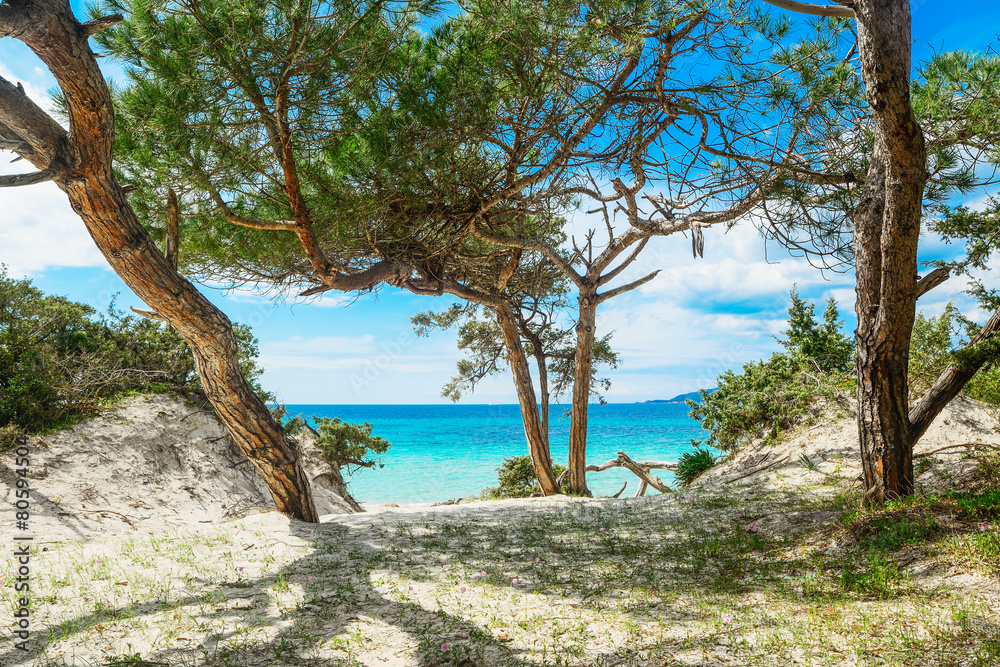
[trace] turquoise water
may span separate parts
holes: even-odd
[[[289,415],[337,417],[348,422],[372,422],[374,434],[389,440],[392,446],[382,458],[385,468],[360,470],[345,478],[354,497],[362,503],[439,501],[478,494],[484,487],[497,485],[497,469],[504,458],[528,453],[518,405],[288,405]],[[681,403],[591,405],[589,419],[588,464],[603,463],[623,451],[634,459],[676,461],[683,452],[692,450],[691,439],[702,437],[700,423],[688,417],[689,408]],[[615,469],[588,475],[588,486],[594,495],[614,495],[626,480],[630,483],[624,495],[632,495],[637,487],[637,478],[627,471]],[[553,461],[565,465],[568,451],[569,421],[558,406],[553,406],[550,438]],[[667,471],[655,472],[665,482],[672,483],[672,475]]]

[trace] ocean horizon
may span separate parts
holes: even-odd
[[[477,495],[486,487],[497,486],[497,470],[505,458],[529,454],[518,404],[402,404],[355,405],[287,404],[288,416],[317,417],[336,417],[351,423],[371,422],[373,435],[387,439],[392,447],[380,458],[384,468],[342,470],[351,493],[359,502],[368,504],[434,502]],[[589,416],[588,464],[599,464],[616,457],[619,450],[636,460],[677,461],[682,453],[693,450],[692,440],[705,436],[699,422],[687,416],[690,409],[683,403],[647,403],[591,404]],[[587,475],[588,486],[595,496],[613,495],[628,481],[624,496],[634,495],[639,480],[626,470],[613,469]],[[569,419],[560,405],[550,407],[550,447],[554,463],[566,464],[568,452]],[[673,483],[673,475],[667,470],[653,472],[666,483]]]

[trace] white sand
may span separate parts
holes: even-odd
[[[605,538],[596,526],[625,517],[649,528],[644,548],[666,549],[684,530],[706,535],[733,529],[726,511],[690,503],[701,489],[726,489],[747,497],[753,489],[787,490],[842,479],[848,487],[860,473],[851,417],[842,417],[799,430],[773,449],[750,448],[701,477],[689,493],[633,499],[540,498],[431,507],[431,503],[369,506],[366,513],[348,513],[344,503],[317,484],[317,497],[325,515],[320,525],[302,524],[274,512],[259,476],[228,443],[210,412],[161,397],[131,399],[102,417],[54,435],[33,439],[31,456],[33,563],[40,579],[34,591],[37,636],[53,633],[39,664],[97,665],[114,656],[138,654],[170,664],[298,665],[357,664],[372,665],[643,664],[651,646],[670,645],[673,664],[742,664],[729,653],[731,640],[751,647],[764,636],[756,625],[738,630],[725,619],[757,604],[752,593],[719,612],[696,587],[646,598],[637,590],[600,588],[611,566],[628,568],[628,557],[565,562],[558,545]],[[918,454],[955,443],[1000,443],[995,421],[981,405],[963,399],[945,411],[918,447]],[[925,575],[935,589],[960,590],[986,618],[1000,618],[1000,582],[973,571],[930,570]],[[972,466],[959,449],[941,453],[918,481],[923,485],[956,485]],[[925,608],[904,600],[893,608],[919,627],[952,627],[955,607]],[[0,470],[8,489],[0,518],[5,534],[13,534],[13,472],[9,456]],[[761,519],[761,528],[777,535],[794,529],[802,518],[773,512]],[[765,454],[784,463],[727,486]],[[9,635],[0,639],[0,664],[32,664],[13,649]],[[554,541],[542,552],[527,524]],[[312,457],[308,469],[313,480],[323,472]],[[830,512],[818,511],[809,521],[830,521]],[[810,471],[798,460],[805,453],[817,466]],[[4,573],[13,571],[13,559],[6,555]],[[497,558],[490,558],[488,544],[498,545]],[[819,633],[817,642],[838,643]],[[850,660],[812,664],[858,664]]]

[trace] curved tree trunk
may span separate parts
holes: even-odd
[[[586,454],[589,405],[593,364],[593,350],[596,333],[596,310],[598,303],[596,289],[587,290],[581,289],[578,299],[578,316],[572,400],[568,464],[568,492],[577,495],[590,495],[586,482]]]
[[[19,9],[25,16],[4,16],[9,21],[23,20],[25,28],[16,35],[43,61],[55,77],[67,101],[70,123],[69,134],[5,80],[0,87],[0,127],[5,135],[13,134],[29,147],[18,151],[39,168],[55,171],[53,180],[65,191],[75,212],[80,216],[101,252],[124,282],[164,320],[170,323],[190,344],[205,392],[239,448],[262,474],[280,512],[311,523],[318,520],[309,485],[297,451],[243,377],[238,365],[237,346],[230,321],[169,264],[133,212],[112,172],[113,120],[112,101],[105,81],[87,41],[90,30],[75,19],[66,0],[39,0]]]
[[[550,495],[560,492],[552,469],[552,465],[547,436],[542,430],[539,416],[538,405],[527,362],[515,317],[509,304],[504,303],[492,307],[497,316],[497,322],[503,334],[505,346],[508,352],[508,360],[513,373],[531,459],[543,495]]]

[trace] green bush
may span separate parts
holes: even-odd
[[[1000,368],[996,367],[992,367],[985,370],[980,370],[969,382],[963,390],[964,393],[974,399],[996,406],[1000,406]]]
[[[950,302],[940,316],[928,317],[921,312],[916,315],[912,334],[908,367],[909,386],[912,400],[929,389],[950,364],[962,364],[955,351],[967,345],[965,341],[975,335],[977,329]],[[1000,368],[988,362],[963,389],[963,393],[972,398],[1000,407]]]
[[[957,324],[958,310],[949,302],[942,314],[936,317],[927,317],[921,312],[916,314],[912,331],[908,364],[908,375],[910,394],[914,396],[927,390],[947,367],[951,361],[951,353],[954,348],[953,340],[957,338]]]
[[[829,300],[822,325],[814,318],[814,306],[803,301],[793,289],[789,311],[789,329],[784,332],[787,338],[779,341],[787,351],[773,354],[767,361],[756,361],[745,364],[741,373],[727,372],[717,378],[717,391],[700,391],[701,402],[686,401],[692,409],[690,415],[700,421],[708,436],[702,442],[722,451],[733,451],[756,439],[773,440],[782,431],[806,419],[816,408],[818,399],[839,399],[852,382],[853,342],[839,330],[841,324],[835,301]]]
[[[488,487],[481,492],[481,498],[488,499],[523,498],[541,492],[531,461],[530,456],[523,455],[504,459],[500,468],[498,468],[498,487]],[[565,466],[553,464],[553,473],[557,478],[566,470]]]
[[[26,431],[40,431],[64,425],[95,412],[101,405],[132,392],[197,391],[200,387],[192,354],[183,338],[167,325],[110,308],[106,314],[99,314],[89,306],[57,296],[47,296],[28,281],[8,278],[5,267],[0,267],[0,427],[13,425]],[[239,343],[242,367],[257,394],[267,398],[257,381],[261,371],[256,365],[256,342],[247,326],[237,325],[233,327]]]
[[[717,458],[711,452],[696,445],[694,452],[686,452],[682,454],[678,462],[675,477],[680,484],[684,486],[690,485],[693,481],[705,471],[714,466],[717,462]]]
[[[316,435],[316,443],[321,451],[321,456],[327,463],[338,468],[347,465],[369,468],[385,466],[375,457],[385,453],[391,446],[387,440],[371,434],[372,423],[356,424],[343,422],[338,418],[313,417],[316,427],[313,431]]]

